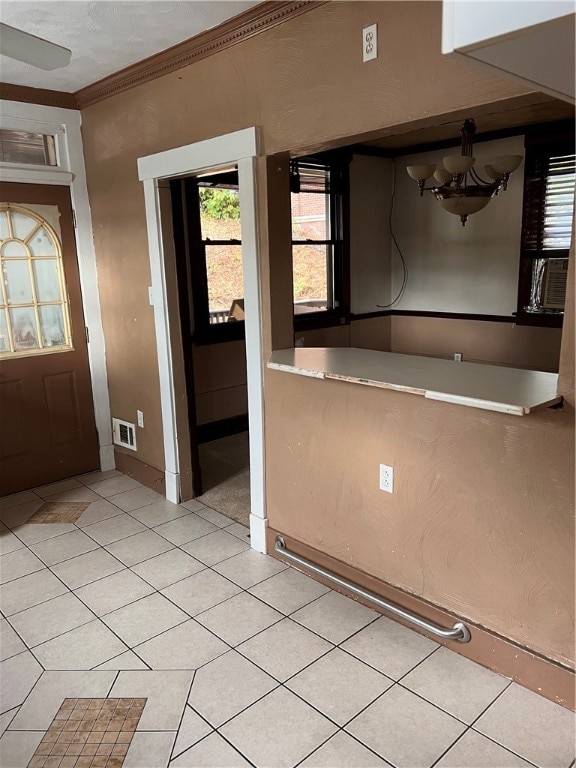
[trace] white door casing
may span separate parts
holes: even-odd
[[[251,507],[250,522],[251,546],[261,552],[266,552],[266,529],[267,523],[265,505],[263,390],[262,329],[259,271],[256,172],[256,159],[259,153],[258,128],[252,127],[243,130],[140,158],[138,162],[138,173],[144,187],[160,384],[165,462],[166,498],[175,503],[180,502],[180,469],[175,401],[176,397],[172,363],[173,357],[170,341],[170,317],[166,279],[165,253],[162,240],[159,182],[168,178],[182,176],[234,164],[238,167],[244,286],[248,403],[250,434],[250,475]]]

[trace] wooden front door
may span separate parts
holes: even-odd
[[[0,496],[59,480],[99,468],[98,438],[96,429],[70,197],[68,187],[2,183],[0,187],[0,263],[2,275],[0,282]]]

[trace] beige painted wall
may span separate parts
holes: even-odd
[[[573,428],[570,411],[545,413],[521,419],[429,402],[401,394],[274,373],[266,377],[267,501],[272,525],[360,567],[558,659],[573,659],[570,612],[573,605],[571,498]],[[273,228],[268,217],[278,206],[267,195],[287,172],[281,153],[319,149],[334,143],[349,144],[355,135],[373,136],[399,124],[430,125],[457,114],[458,119],[511,108],[528,90],[470,63],[440,55],[440,2],[332,2],[200,62],[83,110],[83,131],[106,342],[112,412],[121,416],[138,408],[147,414],[137,456],[152,466],[163,466],[160,403],[152,311],[148,304],[149,271],[143,194],[135,166],[138,157],[253,125],[261,126],[264,153],[279,157],[258,163],[262,257],[261,270],[265,349],[286,346],[293,339],[290,284],[283,225],[287,205]],[[377,462],[386,459],[397,467],[400,491],[384,502],[376,490]],[[365,65],[361,61],[361,29],[374,21],[380,25],[380,58]]]

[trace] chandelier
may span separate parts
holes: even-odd
[[[466,119],[461,129],[461,154],[443,157],[443,166],[438,167],[433,164],[408,166],[407,171],[410,177],[417,181],[421,197],[425,191],[431,191],[446,211],[459,216],[464,227],[469,216],[481,210],[487,206],[491,198],[495,196],[502,190],[506,190],[509,177],[521,164],[523,157],[519,155],[509,155],[497,157],[485,166],[485,174],[489,177],[489,181],[482,179],[474,168],[476,159],[472,156],[473,138],[476,131],[474,119]],[[425,183],[432,176],[437,184],[426,188]]]

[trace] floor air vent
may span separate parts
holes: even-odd
[[[113,428],[113,440],[115,444],[123,446],[135,451],[137,450],[136,441],[135,428],[135,424],[113,418],[112,422]]]

